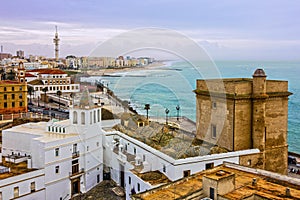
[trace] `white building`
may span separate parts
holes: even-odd
[[[14,127],[3,131],[3,137],[2,154],[9,159],[13,155],[17,155],[24,158],[27,162],[27,167],[31,169],[37,169],[36,173],[40,173],[40,176],[33,177],[43,177],[44,182],[40,182],[36,179],[30,179],[21,186],[18,181],[16,184],[5,187],[1,187],[1,179],[0,182],[0,193],[7,195],[10,191],[10,198],[15,187],[22,187],[27,188],[26,195],[29,199],[33,199],[34,192],[28,193],[29,183],[35,182],[36,190],[44,191],[44,197],[40,196],[35,199],[48,199],[46,200],[68,199],[78,194],[87,192],[103,180],[103,177],[111,177],[119,186],[123,187],[126,194],[126,199],[130,199],[131,194],[145,191],[154,188],[171,181],[175,181],[181,178],[221,164],[225,161],[239,164],[241,155],[256,154],[259,150],[255,149],[225,153],[185,158],[186,159],[175,159],[158,150],[153,148],[142,142],[118,131],[112,131],[111,128],[121,120],[101,121],[101,112],[100,108],[92,103],[87,88],[83,93],[79,103],[70,108],[70,120],[30,123]],[[155,174],[154,178],[149,178],[148,174]],[[21,189],[18,194],[21,195]]]
[[[63,71],[58,69],[52,69],[46,68],[48,69],[38,69],[26,71],[26,73],[29,73],[37,77],[35,80],[32,80],[28,82],[28,86],[30,86],[34,88],[34,98],[40,97],[42,96],[40,95],[45,93],[41,90],[44,88],[48,88],[47,94],[56,94],[57,91],[61,91],[63,93],[75,93],[80,91],[80,84],[76,84],[71,82],[71,78]]]
[[[3,131],[3,137],[2,154],[6,157],[13,155],[23,156],[27,160],[28,168],[38,169],[44,171],[43,177],[41,182],[35,181],[36,188],[44,188],[45,195],[35,198],[31,195],[26,199],[46,199],[48,200],[69,199],[74,196],[88,191],[98,183],[102,181],[103,165],[102,135],[101,126],[101,112],[100,107],[92,103],[87,90],[83,92],[79,105],[70,108],[70,120],[32,123],[17,126]],[[19,187],[21,192],[22,185],[17,180],[16,184],[8,188],[2,188],[0,180],[0,191],[3,195],[13,190],[14,187]],[[2,181],[6,182],[6,179]]]

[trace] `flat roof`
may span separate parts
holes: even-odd
[[[23,162],[16,164],[17,163],[6,162],[4,156],[2,159],[2,163],[0,164],[2,169],[4,169],[5,168],[3,167],[10,168],[10,172],[0,173],[0,180],[4,179],[18,175],[19,175],[33,171],[38,170],[36,169],[28,169],[27,166],[27,161]]]
[[[230,175],[235,174],[235,189],[222,196],[228,199],[234,200],[247,198],[255,195],[269,199],[291,199],[300,198],[300,185],[292,184],[287,181],[283,181],[276,178],[265,175],[266,176],[249,172],[240,167],[240,169],[229,167],[231,166],[222,165],[212,169],[201,172],[186,178],[181,179],[175,182],[161,186],[157,188],[135,195],[138,199],[145,200],[155,200],[162,199],[166,200],[170,199],[174,199],[194,194],[202,189],[202,180],[204,176],[208,176],[212,178],[217,178],[216,174],[220,171],[224,171]],[[286,192],[287,186],[290,190],[291,195],[290,197],[286,196]],[[255,177],[257,183],[253,187],[252,182]]]
[[[78,135],[78,133],[61,133],[49,132],[46,130],[48,122],[31,122],[29,123],[23,124],[16,126],[13,127],[9,129],[7,129],[7,131],[16,132],[30,135],[34,135],[37,136],[36,139],[42,142],[48,142],[57,141],[68,138],[73,137]],[[69,124],[69,120],[64,120],[60,121],[54,122],[54,125],[68,126]],[[63,137],[58,137],[60,136],[65,136]]]

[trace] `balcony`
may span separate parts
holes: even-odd
[[[70,179],[74,179],[80,177],[83,173],[84,175],[84,168],[79,169],[75,167],[76,168],[72,167],[72,172],[69,172],[69,177]]]
[[[79,157],[80,153],[79,151],[74,151],[72,154],[72,159],[77,158]]]

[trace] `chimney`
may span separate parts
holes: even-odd
[[[291,197],[290,187],[289,189],[287,186],[286,191],[286,197]]]
[[[255,178],[253,178],[252,182],[252,186],[256,186],[257,184],[257,179]]]

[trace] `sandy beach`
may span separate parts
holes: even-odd
[[[145,70],[153,68],[158,67],[164,66],[166,64],[162,61],[157,61],[155,62],[145,66],[131,67],[118,68],[110,69],[103,69],[91,70],[87,71],[87,74],[91,76],[107,76],[111,75],[115,73],[126,72],[132,71]]]

